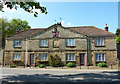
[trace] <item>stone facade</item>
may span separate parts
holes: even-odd
[[[19,53],[21,54],[20,58],[22,62],[21,65],[25,65],[27,60],[27,64],[30,65],[30,54],[34,54],[34,64],[37,64],[38,66],[39,54],[42,53],[47,53],[48,55],[48,62],[49,60],[49,55],[52,54],[57,54],[61,59],[64,64],[69,63],[66,60],[66,53],[75,53],[75,60],[74,62],[78,65],[80,65],[80,53],[84,53],[85,55],[85,60],[84,58],[85,64],[85,66],[90,65],[96,65],[95,57],[95,53],[105,53],[105,61],[109,67],[111,63],[115,65],[118,63],[116,63],[117,58],[116,43],[116,41],[115,36],[104,36],[104,38],[105,46],[95,46],[94,38],[100,37],[98,36],[91,36],[87,37],[86,35],[72,31],[69,29],[62,28],[59,24],[57,27],[57,28],[60,33],[59,32],[60,36],[59,38],[53,38],[53,36],[52,31],[54,30],[54,26],[45,31],[38,33],[28,38],[20,38],[6,39],[6,43],[4,55],[5,55],[4,61],[4,65],[8,65],[12,64],[13,56],[14,53]],[[66,44],[66,39],[74,39],[75,41],[75,46],[73,47],[67,47]],[[44,40],[42,39],[47,39],[48,41],[48,47],[43,48],[41,47],[40,46],[40,40]],[[19,48],[15,48],[14,45],[14,40],[21,40],[21,47]],[[27,59],[26,61],[26,57],[27,55]],[[89,42],[88,40],[89,37]]]

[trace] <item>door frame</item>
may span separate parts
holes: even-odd
[[[34,57],[34,53],[31,53],[30,52],[29,59],[29,63],[30,65],[34,65],[34,61],[35,61]],[[31,64],[31,54],[33,55],[33,64]]]
[[[80,66],[85,66],[85,53],[79,53],[79,58],[80,64],[79,62]],[[81,54],[84,54],[84,65],[81,65],[81,62],[80,59],[81,61],[80,56]]]

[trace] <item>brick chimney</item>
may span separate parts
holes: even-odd
[[[105,25],[105,29],[104,27],[105,31],[108,31],[108,27],[106,23]]]
[[[20,31],[16,30],[16,34]]]

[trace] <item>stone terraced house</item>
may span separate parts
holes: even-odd
[[[10,36],[6,38],[6,44],[4,54],[4,65],[9,65],[16,62],[17,61],[21,61],[23,65],[38,65],[38,62],[45,63],[47,63],[49,60],[49,56],[50,54],[57,55],[61,58],[62,62],[65,64],[69,62],[73,62],[80,66],[85,66],[89,65],[92,66],[96,66],[97,63],[102,62],[106,62],[109,67],[111,64],[111,63],[115,66],[117,66],[116,62],[117,60],[117,55],[116,40],[116,36],[115,34],[108,31],[108,28],[106,23],[105,30],[103,30],[93,26],[89,26],[73,27],[63,27],[60,22],[47,28],[29,29],[27,29],[21,32],[18,32],[14,35]]]

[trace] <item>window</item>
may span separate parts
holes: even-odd
[[[98,46],[104,45],[104,38],[95,38],[95,45]]]
[[[18,53],[14,53],[13,58],[13,60],[20,60],[20,54]]]
[[[105,61],[105,54],[103,53],[96,53],[95,56],[95,60],[98,61]]]
[[[21,40],[14,40],[14,47],[21,47]]]
[[[66,46],[75,46],[75,40],[73,39],[67,39],[66,42]]]
[[[39,59],[41,61],[47,61],[48,59],[47,53],[41,53]]]
[[[48,40],[40,40],[40,47],[47,47],[48,45]]]
[[[75,61],[75,54],[73,53],[66,53],[66,60],[69,61]]]

